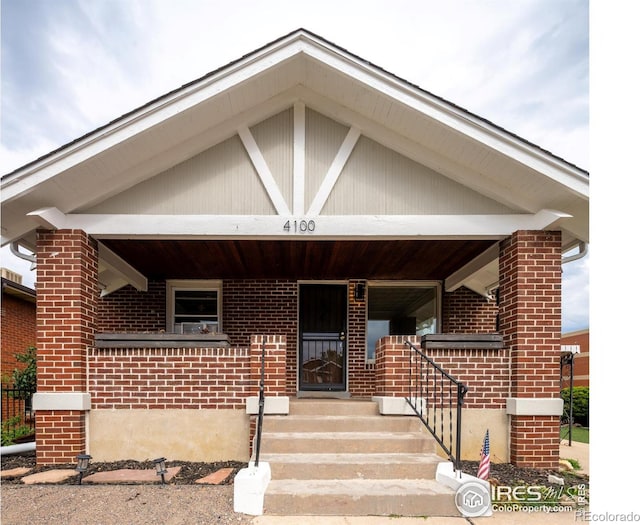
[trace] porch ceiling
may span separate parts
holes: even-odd
[[[194,240],[133,240],[105,239],[103,243],[109,248],[150,279],[220,279],[241,278],[260,279],[287,278],[323,280],[353,278],[407,280],[442,280],[494,244],[495,240],[486,240],[326,241],[224,240],[216,241]]]

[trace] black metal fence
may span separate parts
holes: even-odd
[[[411,350],[410,357],[410,387],[409,395],[406,399],[423,423],[443,449],[453,464],[456,471],[460,471],[461,449],[461,438],[462,408],[464,397],[469,389],[463,383],[455,379],[413,344],[406,341]]]
[[[32,408],[32,399],[34,392],[13,388],[3,386],[1,390],[1,414],[2,434],[3,444],[9,444],[35,432],[35,413]]]

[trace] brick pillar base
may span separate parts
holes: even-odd
[[[86,436],[85,427],[85,411],[71,410],[66,411],[60,410],[37,410],[36,417],[37,464],[76,464],[76,455],[84,453]]]
[[[559,443],[560,439],[559,430],[559,418],[555,416],[519,416],[513,415],[511,419],[511,459],[513,464],[521,467],[541,469],[557,469],[559,457]]]

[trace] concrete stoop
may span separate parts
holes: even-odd
[[[264,416],[260,461],[270,464],[271,478],[264,496],[264,513],[273,515],[428,516],[460,516],[454,501],[455,491],[435,480],[437,465],[443,461],[435,452],[436,443],[416,418],[400,416],[381,416],[376,402],[353,400],[324,400],[300,399],[290,401],[290,413],[286,416]]]

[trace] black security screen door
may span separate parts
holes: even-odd
[[[300,390],[319,390],[342,391],[346,390],[346,337],[347,285],[304,284],[300,286],[300,309],[299,380]]]

